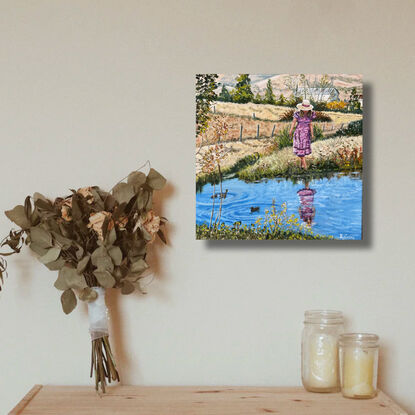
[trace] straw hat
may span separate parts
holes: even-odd
[[[304,99],[302,103],[297,104],[297,109],[305,111],[309,111],[313,109],[313,105],[311,105],[309,100],[305,99]]]

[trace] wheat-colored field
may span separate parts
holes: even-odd
[[[257,104],[251,103],[243,104],[219,102],[214,103],[216,113],[238,116],[253,117],[254,112],[256,117],[262,120],[278,121],[283,114],[285,112],[291,108],[264,104]],[[322,111],[323,113],[328,115],[332,118],[332,122],[337,124],[346,123],[362,119],[362,114],[335,112],[328,112]]]
[[[237,141],[235,142],[230,142],[226,143],[226,149],[227,155],[221,163],[221,167],[225,168],[233,166],[238,160],[246,156],[256,153],[262,154],[269,148],[273,141],[269,139],[250,139],[242,142]],[[196,174],[199,174],[201,172],[201,168],[200,161],[204,153],[208,151],[213,145],[208,145],[197,149],[196,158]]]
[[[291,108],[286,107],[262,104],[252,104],[254,103],[241,104],[217,102],[214,106],[215,111],[211,116],[211,126],[218,120],[227,124],[227,132],[225,136],[221,137],[221,142],[236,141],[240,139],[241,131],[242,126],[242,140],[247,140],[259,138],[270,138],[274,130],[274,137],[283,129],[289,126],[290,122],[279,121],[282,115]],[[322,112],[331,117],[332,121],[326,122],[318,122],[318,124],[323,131],[323,135],[332,135],[340,128],[346,126],[349,122],[362,119],[362,115],[358,114],[337,112]],[[203,137],[199,136],[195,138],[197,146],[204,145],[209,145],[217,142],[217,139],[214,127],[209,127]]]

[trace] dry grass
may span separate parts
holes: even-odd
[[[251,103],[243,104],[215,102],[216,112],[228,115],[243,116],[252,117],[254,112],[256,117],[263,120],[278,121],[285,111],[287,111],[288,107],[268,105],[266,104],[255,104]],[[321,112],[328,115],[332,118],[332,122],[337,124],[346,123],[362,119],[362,114],[347,113],[327,111],[323,111]]]
[[[215,104],[216,108],[216,113],[212,115],[212,120],[220,120],[226,122],[228,129],[227,137],[222,137],[220,141],[236,141],[240,139],[240,128],[243,127],[242,136],[243,141],[257,138],[257,128],[259,124],[259,138],[270,138],[275,125],[274,136],[289,125],[289,121],[284,122],[278,121],[283,114],[287,111],[288,107],[283,107],[270,105],[249,103],[245,104],[225,103],[219,102]],[[332,122],[320,122],[318,123],[322,129],[324,135],[332,135],[340,128],[347,125],[349,122],[362,119],[362,115],[358,114],[335,112],[323,112],[321,113],[330,115]],[[215,144],[217,140],[214,129],[210,128],[205,134],[203,138],[199,135],[196,139],[196,146]],[[252,118],[255,112],[256,119]]]
[[[272,143],[272,141],[268,139],[252,139],[241,142],[230,142],[225,144],[227,151],[227,155],[221,164],[222,168],[232,167],[237,161],[249,155],[257,153],[262,154],[269,148]],[[199,162],[203,155],[208,149],[212,147],[211,145],[202,147],[196,155],[196,173],[199,174],[201,170]]]

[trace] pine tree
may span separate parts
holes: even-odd
[[[222,85],[222,88],[220,93],[218,97],[218,100],[224,102],[232,102],[232,98],[231,95],[225,85]]]
[[[216,79],[218,78],[218,74],[197,74],[196,77],[196,133],[197,135],[204,132],[207,129],[210,116],[210,106],[217,98],[215,91],[217,87]]]
[[[276,103],[276,105],[278,105],[282,106],[286,105],[287,102],[283,94],[281,93]]]
[[[236,79],[237,82],[234,90],[232,93],[232,98],[233,102],[240,103],[245,103],[252,102],[254,97],[250,85],[251,81],[248,74],[240,74]]]
[[[263,103],[263,99],[259,93],[258,91],[253,100],[253,102],[257,104],[261,104]]]
[[[353,88],[350,95],[349,100],[349,110],[353,112],[358,112],[361,110],[361,106],[357,92],[356,88]]]
[[[276,99],[272,86],[271,81],[272,80],[268,79],[267,85],[265,93],[264,103],[269,104],[276,105]]]

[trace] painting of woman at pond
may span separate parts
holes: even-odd
[[[244,239],[269,240],[273,239],[318,240],[362,239],[363,99],[362,75],[345,74],[198,74],[196,78],[196,239]]]

